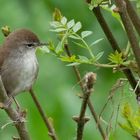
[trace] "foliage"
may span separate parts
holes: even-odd
[[[91,0],[90,7],[89,5],[90,10],[91,10],[96,7],[99,6],[108,6],[106,5],[111,4],[111,0]]]
[[[79,32],[82,27],[82,26],[81,22],[75,22],[75,20],[73,19],[69,21],[68,20],[65,16],[60,15],[60,10],[59,12],[55,10],[54,16],[58,15],[60,20],[56,21],[52,21],[50,24],[52,28],[51,31],[57,33],[60,40],[56,46],[55,48],[51,42],[50,45],[50,50],[62,61],[63,61],[67,62],[72,63],[67,66],[71,66],[84,63],[88,64],[92,64],[97,63],[98,60],[102,57],[103,53],[104,52],[101,52],[96,55],[94,55],[92,50],[91,47],[92,47],[96,44],[100,42],[103,39],[99,39],[90,43],[90,45],[87,43],[85,39],[92,34],[92,31],[82,31],[80,34]],[[81,47],[85,49],[89,52],[90,58],[89,58],[85,56],[78,55],[74,55],[70,57],[66,55],[64,47],[68,42],[69,40],[73,42],[76,46]],[[56,19],[58,18],[53,18]]]
[[[122,128],[133,136],[136,137],[138,134],[139,136],[140,130],[140,108],[137,109],[137,111],[133,111],[133,110],[132,106],[128,103],[125,103],[122,109],[122,117],[124,118],[125,122],[126,123],[119,123],[120,127]]]
[[[125,59],[123,57],[123,53],[121,52],[120,54],[118,51],[114,51],[116,52],[110,54],[108,59],[113,63],[120,65],[123,64],[123,63]]]

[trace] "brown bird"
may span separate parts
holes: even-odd
[[[4,42],[1,48],[0,49],[0,74],[2,78],[3,83],[7,93],[10,98],[13,97],[23,91],[26,91],[30,90],[30,89],[34,83],[37,77],[38,71],[38,64],[37,59],[35,53],[35,51],[37,47],[42,45],[39,40],[37,36],[31,31],[26,29],[20,29],[11,33],[6,37]]]

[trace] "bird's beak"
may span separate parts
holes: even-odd
[[[44,43],[41,42],[34,44],[37,48],[40,47],[42,47],[48,45],[48,43]]]
[[[39,43],[39,45],[40,47],[48,45],[48,43]]]
[[[39,43],[37,47],[36,46],[37,49],[35,50],[38,50],[43,53],[49,53],[50,51],[48,47],[49,45],[49,43]]]

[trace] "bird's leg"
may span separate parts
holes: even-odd
[[[16,105],[17,109],[17,111],[20,111],[20,106],[18,102],[15,98],[16,97],[12,97],[12,98],[14,101]]]
[[[27,111],[25,110],[21,110],[20,104],[18,102],[15,97],[12,97],[12,98],[14,101],[16,105],[17,109],[16,109],[19,114],[18,119],[17,117],[17,122],[26,122],[25,118],[27,113]]]
[[[18,112],[20,110],[20,106],[17,101],[13,96],[7,96],[9,97],[8,100],[3,103],[0,103],[0,108],[7,108],[11,106],[13,101],[15,102],[17,109]]]

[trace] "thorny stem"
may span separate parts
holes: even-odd
[[[95,121],[97,125],[98,123],[98,128],[101,135],[103,139],[104,140],[108,140],[108,139],[105,133],[103,128],[102,127],[100,123],[100,121],[97,114],[96,114],[93,104],[92,104],[90,99],[88,99],[88,106]],[[75,66],[73,66],[73,69],[77,78],[77,82],[78,81],[80,86],[83,93],[84,95],[84,87],[80,73],[77,67]],[[68,44],[65,44],[64,46],[67,54],[70,58],[72,54],[71,53],[69,49]]]
[[[36,106],[45,124],[48,129],[48,134],[52,139],[53,140],[58,140],[58,138],[57,137],[54,129],[48,118],[45,114],[36,96],[35,95],[35,94],[32,88],[31,87],[30,91],[29,91]]]
[[[0,101],[2,105],[3,103],[3,108],[8,115],[10,117],[14,124],[17,130],[20,137],[20,140],[30,140],[30,138],[28,134],[28,132],[25,127],[25,121],[22,115],[22,111],[21,113],[20,111],[15,109],[10,105],[7,107],[4,106],[5,102],[6,104],[8,100],[9,101],[10,99],[7,95],[7,94],[2,81],[1,76],[0,77]]]

